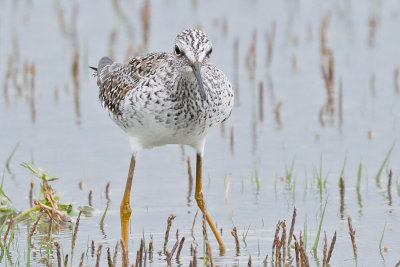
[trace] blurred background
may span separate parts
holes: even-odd
[[[102,264],[107,265],[105,247],[113,248],[120,237],[119,207],[129,166],[130,150],[125,134],[108,117],[100,106],[96,81],[88,66],[96,66],[101,56],[108,56],[119,62],[126,62],[132,57],[150,52],[172,51],[176,35],[185,28],[200,27],[209,37],[213,44],[212,62],[228,76],[235,89],[235,107],[230,119],[210,134],[205,148],[203,185],[209,211],[223,233],[223,238],[228,248],[225,256],[218,256],[217,242],[209,235],[217,266],[246,265],[251,254],[253,265],[262,266],[267,253],[270,258],[276,223],[284,219],[290,222],[294,206],[297,210],[295,233],[302,231],[308,242],[306,249],[311,251],[322,216],[322,231],[326,231],[329,240],[337,230],[337,240],[331,261],[332,265],[393,266],[400,260],[399,197],[400,154],[397,142],[400,133],[399,54],[400,1],[360,0],[318,1],[314,0],[256,1],[214,1],[142,0],[64,1],[2,0],[0,6],[0,166],[4,166],[2,189],[19,211],[29,208],[29,191],[31,180],[35,180],[34,197],[39,194],[41,182],[19,164],[26,160],[60,178],[53,186],[66,202],[88,205],[88,191],[92,191],[93,216],[81,218],[72,266],[77,266],[81,252],[88,251],[90,242],[103,244]],[[173,145],[144,151],[137,162],[133,183],[130,258],[135,258],[141,237],[153,235],[155,251],[162,249],[167,218],[171,213],[176,215],[171,231],[174,237],[177,228],[186,241],[179,262],[173,260],[173,264],[187,266],[191,260],[189,244],[193,241],[199,245],[197,256],[203,256],[201,216],[197,217],[192,238],[191,230],[197,209],[188,173],[188,160],[195,167],[195,153],[191,148]],[[55,263],[54,252],[44,255],[40,249],[44,243],[57,240],[66,252],[71,248],[72,226],[56,230],[51,241],[45,240],[46,232],[34,236],[31,260],[38,264]],[[7,257],[2,256],[0,262],[10,265],[27,262],[27,225],[17,226]],[[352,216],[359,256],[355,258],[348,227],[348,213]],[[311,266],[322,266],[322,232],[316,256],[310,259]],[[107,206],[105,187],[110,180],[110,205],[101,228],[99,223]],[[238,230],[241,252],[236,256],[235,241],[230,232],[235,225]],[[156,254],[151,266],[165,266],[165,256]],[[92,267],[97,259],[87,252],[84,262]],[[388,177],[390,168],[393,174],[389,182]]]

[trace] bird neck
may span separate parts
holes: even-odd
[[[194,98],[199,97],[200,99],[200,89],[196,78],[192,71],[188,72],[184,71],[183,70],[178,77],[176,86],[177,94],[178,96],[186,98]]]

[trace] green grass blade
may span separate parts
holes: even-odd
[[[11,174],[12,174],[9,164],[11,160],[19,146],[21,141],[18,141],[11,153],[8,158],[6,162],[6,168],[10,175]]]
[[[343,164],[342,168],[339,179],[341,176],[344,180],[345,179],[344,174],[346,163],[347,159],[347,155],[346,154]]]
[[[323,221],[326,208],[327,202],[327,200],[326,200],[323,211],[321,217],[319,225],[318,230],[314,244],[313,249],[314,250],[316,250],[318,246],[320,235],[322,225]]]
[[[100,225],[103,225],[105,217],[109,207],[109,203],[108,202],[105,210],[102,216],[100,223]]]
[[[381,235],[381,236],[379,244],[379,249],[381,252],[382,246],[382,242],[383,240],[386,227],[386,221]]]
[[[378,188],[381,188],[380,181],[380,177],[389,159],[395,144],[393,144],[387,154],[377,174],[375,178],[376,180],[376,184]]]
[[[306,216],[304,226],[303,232],[304,236],[304,248],[307,249],[307,214]]]
[[[360,189],[358,188],[360,188],[362,173],[362,162],[360,162],[359,165],[357,175],[357,181],[356,188]]]

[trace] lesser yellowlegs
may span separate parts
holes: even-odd
[[[109,57],[103,57],[100,61],[96,70],[97,82],[100,89],[99,96],[102,105],[108,112],[110,116],[128,135],[132,151],[131,161],[124,195],[120,208],[122,237],[126,245],[128,240],[128,224],[131,213],[130,200],[130,193],[136,158],[142,149],[169,144],[180,144],[192,146],[197,151],[196,184],[195,198],[199,207],[205,214],[207,221],[213,232],[221,248],[225,248],[221,238],[209,214],[203,204],[201,191],[202,187],[202,160],[205,141],[209,129],[223,122],[230,116],[234,101],[234,97],[232,87],[225,74],[210,62],[212,45],[207,36],[201,31],[197,29],[192,29],[181,32],[176,38],[173,53],[152,53],[134,58],[126,64],[115,63]]]

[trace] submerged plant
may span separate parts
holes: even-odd
[[[22,219],[26,216],[35,217],[37,216],[32,213],[41,212],[46,213],[49,220],[56,222],[57,224],[62,223],[66,223],[71,222],[70,216],[76,216],[79,210],[84,210],[86,215],[90,215],[90,211],[94,209],[90,207],[80,207],[76,208],[73,203],[64,203],[60,201],[61,196],[56,194],[52,187],[51,188],[50,183],[59,179],[51,175],[42,169],[34,167],[31,163],[24,162],[20,165],[31,171],[33,175],[41,179],[40,190],[39,196],[37,198],[34,202],[34,206],[33,207],[22,212],[16,217],[17,221]]]

